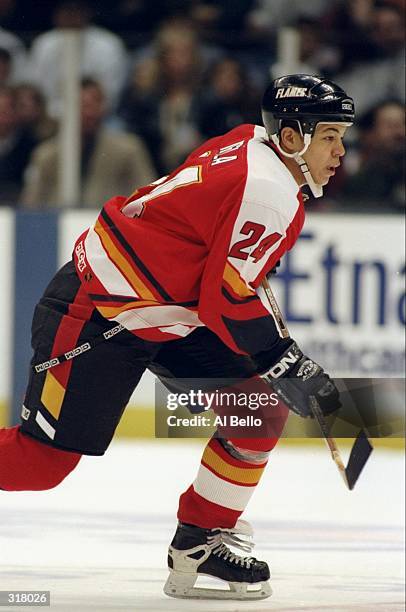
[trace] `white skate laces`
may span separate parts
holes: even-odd
[[[251,557],[243,557],[234,553],[228,549],[228,545],[249,553],[251,552],[255,545],[252,539],[253,535],[253,530],[250,524],[246,521],[239,519],[234,528],[226,529],[219,529],[213,530],[215,533],[207,538],[207,543],[213,554],[240,565],[249,569],[255,559]],[[239,537],[239,535],[245,535],[245,539]]]

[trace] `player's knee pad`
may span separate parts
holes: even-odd
[[[26,435],[22,434],[19,427],[0,429],[0,489],[11,491],[45,490],[53,488],[60,484],[64,479],[75,467],[82,455],[57,449],[46,445]]]

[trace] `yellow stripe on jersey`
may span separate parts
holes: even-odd
[[[126,278],[141,298],[148,300],[156,301],[156,298],[135,272],[126,259],[117,248],[114,244],[106,230],[105,230],[98,220],[94,227],[94,228],[110,258],[116,266]]]
[[[97,309],[104,317],[109,318],[113,318],[119,314],[128,310],[144,307],[151,306],[157,306],[161,305],[155,301],[139,300],[141,301],[134,301],[124,305],[115,307],[97,305]]]
[[[66,390],[59,382],[52,373],[48,370],[46,377],[41,396],[41,401],[47,410],[56,420],[58,419]]]
[[[241,297],[247,297],[256,295],[255,291],[248,288],[245,282],[241,278],[239,274],[232,266],[229,262],[226,262],[225,269],[224,268],[223,278],[227,283],[231,287],[235,294]]]
[[[229,464],[218,455],[208,446],[207,446],[202,457],[202,461],[207,467],[211,468],[219,475],[238,483],[249,485],[256,485],[260,479],[265,467],[240,468],[233,465]]]

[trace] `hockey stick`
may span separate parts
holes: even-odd
[[[310,408],[314,417],[317,421],[332,457],[349,491],[353,489],[373,449],[373,448],[364,430],[361,430],[357,436],[351,450],[347,466],[346,468],[334,438],[330,436],[329,429],[321,409],[315,397],[311,395],[310,400]],[[280,333],[283,338],[289,338],[290,335],[278,305],[271,289],[268,279],[265,277],[262,282],[262,286],[264,290],[276,322],[279,328]]]

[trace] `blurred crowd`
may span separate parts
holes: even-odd
[[[298,32],[299,56],[294,72],[314,73],[333,79],[355,98],[358,125],[350,131],[344,163],[326,190],[325,198],[312,204],[313,209],[404,212],[405,194],[405,82],[404,69],[405,59],[404,0],[115,0],[40,0],[0,0],[0,204],[33,210],[58,207],[58,127],[64,119],[61,89],[62,34],[67,27],[80,32],[80,114],[81,136],[80,174],[81,194],[78,206],[98,207],[113,194],[127,194],[175,168],[203,140],[223,133],[241,123],[260,123],[260,96],[267,82],[283,73],[283,57],[278,57],[278,33],[285,27],[292,27]]]

